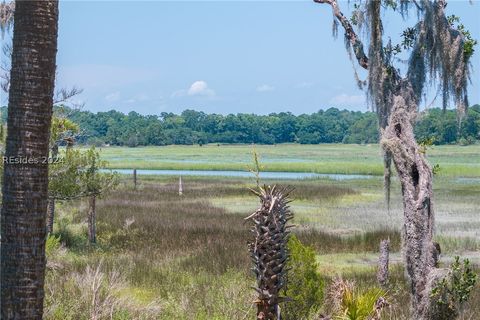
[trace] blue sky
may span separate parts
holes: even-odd
[[[225,114],[242,112],[266,114],[271,112],[290,111],[294,113],[309,113],[332,106],[354,110],[367,110],[363,92],[357,89],[353,78],[352,67],[344,47],[342,29],[337,40],[332,38],[332,14],[329,6],[315,4],[311,1],[281,2],[265,2],[251,1],[235,2],[93,1],[61,1],[58,61],[58,82],[60,86],[77,86],[85,90],[77,99],[85,102],[85,110],[105,111],[113,108],[124,112],[135,111],[144,114],[158,114],[165,111],[178,113],[187,108]],[[470,4],[466,1],[449,1],[448,10],[458,15],[476,38],[480,40],[480,3]],[[475,70],[470,100],[479,104],[480,54],[476,54],[474,64]],[[403,23],[396,15],[386,17],[385,26],[387,31],[394,30],[393,35],[398,36]],[[348,11],[347,1],[341,3],[343,10]]]

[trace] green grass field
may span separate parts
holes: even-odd
[[[254,186],[254,179],[219,177],[183,177],[184,195],[178,196],[178,176],[139,176],[139,187],[134,191],[132,176],[124,175],[119,189],[99,200],[97,212],[98,244],[94,246],[87,245],[85,216],[87,212],[86,200],[58,204],[55,233],[64,245],[48,250],[48,269],[46,281],[46,319],[90,319],[95,312],[98,319],[178,319],[223,320],[255,318],[253,276],[246,244],[251,237],[248,224],[243,221],[258,205],[258,200],[248,189]],[[286,180],[263,180],[268,184],[279,184],[293,187],[294,232],[302,243],[315,249],[319,273],[327,284],[336,276],[354,280],[361,289],[374,288],[379,241],[386,238],[391,239],[391,290],[387,293],[391,306],[382,319],[400,320],[408,319],[409,305],[408,287],[404,275],[400,233],[403,217],[400,189],[397,179],[393,181],[391,210],[387,211],[384,201],[382,176],[369,179],[337,181],[328,179]],[[477,179],[457,179],[462,176],[479,177],[478,172],[464,168],[478,168],[479,146],[461,147],[446,146],[433,148],[428,155],[447,171],[434,177],[436,220],[436,239],[442,247],[441,265],[448,266],[456,255],[470,259],[478,270],[480,266],[480,220],[478,216],[480,184]],[[244,170],[251,161],[251,146],[211,146],[193,146],[145,148],[103,148],[101,154],[117,168],[119,163],[130,169],[137,160],[150,165],[142,168],[163,168],[163,164],[181,161],[176,169],[215,169],[209,161],[218,160],[219,168]],[[272,164],[300,169],[302,164],[310,172],[319,162],[331,164],[331,172],[372,173],[361,171],[335,171],[343,162],[361,169],[365,164],[381,167],[379,146],[328,145],[319,146],[282,145],[256,147],[268,171]],[[480,312],[480,284],[477,285],[461,319],[475,319]],[[325,312],[324,306],[317,312]]]
[[[383,175],[381,151],[379,145],[356,145],[334,144],[310,145],[289,144],[275,145],[221,145],[211,144],[202,146],[180,146],[146,147],[129,148],[125,147],[105,147],[101,149],[102,157],[109,162],[111,168],[124,169],[136,168],[141,169],[206,170],[239,170],[244,171],[251,162],[253,147],[259,153],[265,171],[315,172],[321,173],[361,174]],[[439,164],[441,168],[439,175],[462,177],[480,177],[480,144],[469,146],[433,146],[426,152],[431,164]]]

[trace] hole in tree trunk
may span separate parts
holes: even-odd
[[[399,139],[400,138],[400,134],[401,136],[402,130],[401,125],[397,123],[397,125],[396,123],[394,127],[395,129],[396,135]]]
[[[417,187],[419,183],[419,173],[416,164],[413,164],[411,170],[411,175],[414,186]]]

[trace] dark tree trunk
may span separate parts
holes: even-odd
[[[88,236],[89,242],[93,244],[96,243],[96,196],[92,194],[89,199],[88,221]]]
[[[287,245],[289,234],[289,228],[288,221],[293,218],[293,214],[289,208],[289,191],[286,189],[280,189],[276,186],[259,188],[259,192],[253,191],[259,196],[261,205],[253,214],[246,218],[246,220],[251,220],[253,225],[251,230],[255,237],[249,244],[249,249],[254,266],[252,269],[256,276],[257,283],[255,288],[258,294],[255,304],[257,305],[257,320],[280,320],[280,308],[279,304],[289,299],[280,295],[286,282],[287,273],[286,262],[288,258],[288,250]]]
[[[136,191],[137,187],[137,170],[135,169],[133,169],[133,176],[134,188]]]
[[[49,234],[53,232],[54,219],[55,215],[55,198],[51,196],[48,197],[47,208],[47,223],[46,221],[47,234]],[[58,143],[55,142],[53,146],[51,148],[51,156],[54,161],[56,161],[58,157],[59,151],[59,147]]]
[[[5,156],[28,159],[39,162],[22,164],[6,163],[4,168],[2,209],[1,214],[1,309],[1,319],[42,319],[43,309],[45,261],[46,213],[48,190],[48,165],[40,160],[48,155],[53,98],[57,43],[58,15],[58,1],[17,1],[14,20],[13,49],[8,114],[8,126]]]
[[[53,197],[49,197],[47,203],[47,221],[46,226],[47,230],[47,234],[49,234],[53,232],[54,217],[55,211],[55,200]]]

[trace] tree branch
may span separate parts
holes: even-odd
[[[73,87],[70,89],[63,88],[57,91],[54,96],[54,104],[60,104],[66,102],[73,97],[82,93],[84,89],[80,89],[76,87]]]
[[[316,3],[323,4],[329,4],[332,8],[333,14],[343,27],[345,30],[345,38],[349,41],[351,45],[356,58],[360,66],[365,69],[368,69],[368,58],[365,54],[363,44],[359,39],[353,28],[352,24],[350,22],[340,10],[337,0],[312,0]]]

